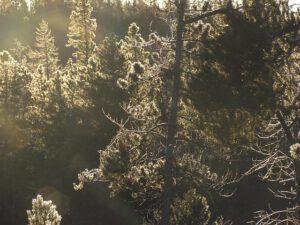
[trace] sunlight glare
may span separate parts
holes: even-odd
[[[300,0],[289,0],[289,4],[292,6],[293,4],[293,8],[298,8],[300,5]],[[33,0],[25,0],[27,4],[29,11],[31,8],[31,1]],[[164,4],[164,0],[157,0],[157,1],[159,5],[159,6],[163,6]],[[236,2],[240,2],[242,0],[235,0]]]
[[[31,9],[31,0],[25,0],[25,1],[27,5],[29,10]]]

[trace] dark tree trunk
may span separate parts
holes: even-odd
[[[164,180],[164,189],[162,205],[162,212],[161,225],[169,225],[170,223],[171,206],[172,200],[173,173],[173,153],[175,146],[175,139],[177,124],[177,117],[179,97],[181,82],[181,66],[182,56],[183,38],[184,28],[185,26],[184,21],[184,17],[186,5],[186,0],[181,0],[177,5],[178,18],[177,21],[176,47],[175,52],[175,63],[173,69],[173,81],[172,100],[168,123],[167,135],[165,155]]]
[[[296,210],[296,218],[299,219],[300,219],[300,162],[298,159],[294,159],[295,178],[296,194],[295,202]],[[298,114],[297,117],[293,127],[293,131],[294,143],[299,143],[300,125],[300,118]]]

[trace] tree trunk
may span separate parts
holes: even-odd
[[[178,17],[177,26],[176,42],[175,57],[175,61],[173,69],[173,84],[172,97],[171,108],[169,114],[166,145],[165,157],[164,178],[164,190],[162,204],[162,212],[161,225],[169,225],[170,223],[171,206],[172,200],[173,173],[173,153],[175,146],[175,139],[177,124],[177,117],[178,109],[179,95],[181,83],[181,68],[182,54],[183,40],[184,26],[185,28],[184,19],[185,9],[186,4],[186,0],[181,0],[177,6]]]
[[[300,219],[300,162],[298,159],[294,159],[295,180],[296,192],[295,204],[296,210],[296,215],[295,215],[297,219]],[[293,131],[294,143],[299,143],[300,125],[300,118],[298,114],[297,117],[293,127]]]

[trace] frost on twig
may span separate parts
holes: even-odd
[[[74,183],[73,184],[74,189],[78,191],[83,189],[85,183],[96,181],[96,178],[102,176],[99,173],[101,172],[98,169],[88,170],[87,169],[78,174],[78,184]]]
[[[291,145],[290,148],[290,153],[292,157],[293,158],[299,160],[300,158],[300,144],[298,143]]]

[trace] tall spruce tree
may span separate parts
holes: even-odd
[[[68,36],[68,40],[67,47],[72,47],[76,50],[73,55],[77,62],[87,66],[89,58],[93,55],[95,48],[95,41],[94,43],[95,36],[95,32],[97,27],[96,20],[91,18],[91,14],[93,10],[90,0],[75,0],[73,3],[73,9],[70,18],[70,23]]]
[[[35,64],[42,69],[45,75],[47,80],[54,76],[55,73],[58,68],[58,51],[55,45],[55,41],[53,36],[52,35],[47,22],[43,20],[42,21],[39,25],[39,26],[36,30],[36,51],[34,51],[34,55]]]

